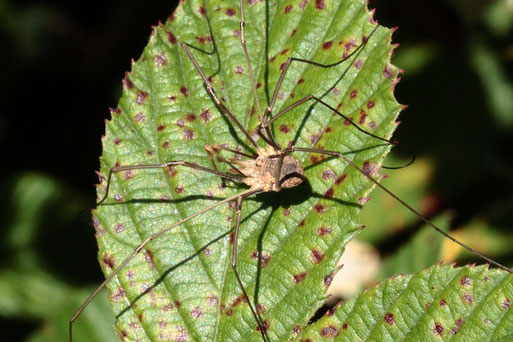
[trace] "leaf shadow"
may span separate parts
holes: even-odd
[[[206,244],[200,248],[194,253],[188,257],[180,261],[163,272],[155,282],[144,291],[140,294],[125,308],[117,315],[116,314],[116,319],[118,319],[128,311],[132,309],[141,298],[148,294],[159,285],[163,282],[168,275],[176,269],[182,266],[196,257],[205,250],[205,249],[229,235],[233,229],[230,230],[217,237]]]

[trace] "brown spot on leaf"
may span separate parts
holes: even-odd
[[[340,184],[346,179],[347,175],[345,174],[342,175],[336,179],[335,184],[338,185]]]
[[[319,236],[323,236],[327,234],[330,234],[332,231],[333,230],[329,227],[325,227],[323,226],[318,229],[317,233]]]
[[[315,8],[319,10],[321,10],[325,8],[325,4],[324,0],[315,0]]]
[[[145,115],[141,112],[137,113],[134,117],[134,120],[137,122],[141,123],[145,121]]]
[[[280,132],[284,133],[288,133],[290,130],[287,125],[283,124],[279,127]]]
[[[114,269],[115,265],[114,259],[113,256],[111,256],[107,254],[105,254],[102,259],[103,263],[108,267],[111,269]]]
[[[334,275],[330,273],[331,274],[326,275],[323,280],[324,282],[324,286],[328,287],[330,286],[332,281],[334,277]]]
[[[219,303],[219,298],[216,296],[212,295],[207,298],[207,304],[210,306],[217,306]]]
[[[178,193],[182,193],[184,189],[184,186],[180,185],[177,185],[175,188],[175,192]]]
[[[255,259],[260,260],[260,264],[262,268],[266,267],[269,262],[271,259],[271,257],[269,253],[265,252],[264,251],[260,257],[259,253],[257,251],[253,251],[251,255],[252,258]]]
[[[326,211],[325,207],[321,204],[316,204],[315,207],[316,212],[319,213],[324,213]]]
[[[120,233],[124,231],[125,230],[125,226],[123,224],[119,224],[119,223],[115,225],[115,229],[116,233]]]
[[[144,104],[148,95],[149,94],[143,91],[139,91],[136,99],[136,103],[141,105]]]
[[[211,118],[212,116],[209,109],[204,109],[201,114],[202,115],[200,115],[203,121],[208,122]]]
[[[266,312],[266,308],[264,304],[260,304],[260,302],[257,306],[257,312],[261,314],[265,313]]]
[[[194,131],[193,131],[189,129],[184,129],[182,132],[185,139],[189,140],[190,139],[194,138]]]
[[[264,320],[262,323],[262,328],[264,332],[267,332],[270,324],[268,320]],[[260,326],[257,326],[256,330],[259,331],[260,331]]]
[[[357,97],[357,92],[358,94],[357,90],[352,90],[350,94],[350,98],[353,99]]]
[[[224,12],[229,16],[233,16],[237,13],[236,12],[233,8],[229,8]]]
[[[145,261],[149,264],[152,269],[156,269],[154,261],[153,252],[150,250],[146,250],[144,254],[145,258]]]
[[[191,312],[191,316],[195,319],[199,318],[203,313],[200,307],[198,306],[196,306]]]
[[[384,71],[383,69],[383,74],[385,78],[390,78],[392,75],[392,70],[389,66],[385,66]]]
[[[463,299],[463,300],[469,304],[472,304],[474,300],[473,295],[469,293],[465,294],[464,293],[462,297]]]
[[[366,204],[367,203],[371,200],[371,197],[360,197],[358,200],[358,202],[362,205]]]
[[[187,115],[185,119],[190,122],[194,121],[197,117],[195,114],[191,113]]]
[[[283,212],[284,217],[285,216],[289,216],[290,214],[290,208],[285,208]]]
[[[334,194],[334,190],[335,189],[331,188],[329,189],[328,189],[324,195],[324,198],[329,199],[333,198]]]
[[[177,43],[177,40],[174,34],[170,32],[166,32],[166,33],[168,37],[168,41],[172,44],[173,44],[173,45]]]
[[[502,303],[502,307],[504,310],[508,310],[510,307],[511,302],[510,301],[507,297]]]
[[[327,41],[329,42],[325,42],[322,46],[323,49],[326,50],[330,49],[332,47],[333,43],[332,41]]]
[[[471,282],[471,280],[469,276],[465,275],[460,279],[460,282],[461,286],[466,287],[470,286]]]
[[[159,66],[163,66],[167,64],[167,60],[164,54],[158,54],[154,56],[153,61],[155,64]]]
[[[301,282],[302,281],[306,278],[306,272],[302,272],[302,273],[297,274],[293,276],[294,282],[297,283]]]
[[[310,256],[312,261],[317,264],[318,263],[319,263],[325,258],[325,254],[321,251],[315,248],[310,251]]]
[[[232,306],[233,307],[235,307],[239,305],[239,304],[243,302],[244,298],[244,296],[242,295],[240,296],[239,296],[233,301]]]
[[[384,316],[384,320],[387,324],[392,325],[394,324],[394,315],[391,313],[386,313]]]
[[[294,325],[293,331],[292,329],[294,335],[298,335],[300,333],[301,329],[302,328],[298,325],[296,325],[295,327]]]
[[[157,128],[158,131],[160,131],[164,130],[166,126],[164,125],[166,124],[161,123],[163,124],[159,124]]]
[[[442,336],[443,335],[444,327],[439,323],[435,323],[433,331],[434,334],[438,336]]]
[[[367,103],[367,108],[370,109],[374,108],[375,106],[375,101],[372,100]]]
[[[184,86],[183,85],[180,89],[180,91],[184,96],[188,96],[189,94],[189,93],[188,89]]]
[[[334,326],[328,326],[323,328],[322,328],[320,332],[321,336],[326,337],[335,337],[339,335],[339,329]]]
[[[347,330],[348,326],[348,325],[345,321],[342,326],[343,330]]]
[[[335,178],[336,174],[330,169],[328,169],[322,172],[322,178],[325,180],[333,178]]]
[[[123,87],[126,89],[130,89],[134,88],[134,83],[130,80],[128,71],[127,73],[126,71],[124,79],[122,81]]]
[[[359,123],[360,125],[364,124],[367,116],[367,114],[364,110],[360,110],[360,116]]]
[[[170,143],[167,141],[165,141],[162,145],[163,148],[165,149],[169,147]]]
[[[285,15],[286,14],[290,13],[291,9],[292,9],[292,5],[287,5],[284,10]]]

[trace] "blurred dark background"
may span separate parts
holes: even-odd
[[[176,1],[24,1],[0,0],[1,81],[0,86],[0,139],[4,158],[1,181],[0,278],[0,329],[3,341],[58,341],[66,339],[68,319],[95,286],[101,282],[102,275],[95,258],[97,250],[90,218],[90,208],[94,207],[96,175],[101,151],[100,138],[104,131],[104,120],[109,117],[108,107],[115,107],[121,92],[121,81],[133,58],[138,59],[147,41],[152,25],[165,20],[176,6]],[[406,71],[396,89],[396,99],[409,107],[401,116],[402,123],[395,136],[403,143],[390,160],[400,163],[408,158],[411,148],[420,160],[408,169],[388,173],[387,185],[432,218],[443,217],[458,237],[500,261],[513,265],[513,164],[511,151],[513,144],[513,0],[475,0],[385,1],[371,0],[368,7],[376,9],[375,18],[386,27],[399,27],[393,39],[399,44],[392,62]],[[365,230],[361,240],[377,245],[382,256],[391,256],[416,234],[419,225],[413,217],[381,195],[373,193],[373,200],[364,214]],[[79,324],[84,337],[76,341],[106,341],[115,338],[109,327],[113,319],[105,298],[97,300]],[[440,242],[438,260],[480,261]],[[394,273],[394,265],[386,268]]]

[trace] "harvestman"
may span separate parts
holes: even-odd
[[[283,148],[277,143],[270,128],[273,122],[301,104],[312,100],[328,108],[360,131],[385,143],[395,145],[397,141],[391,141],[373,134],[361,128],[349,118],[318,97],[310,94],[295,102],[271,117],[282,83],[292,62],[305,63],[324,68],[337,66],[358,53],[374,33],[378,26],[370,34],[351,54],[332,64],[323,64],[301,58],[289,57],[283,66],[282,70],[268,107],[262,112],[257,93],[256,83],[245,40],[245,19],[243,2],[240,0],[239,6],[241,14],[240,25],[240,40],[249,74],[254,98],[259,117],[259,123],[255,129],[256,134],[267,144],[266,148],[261,148],[253,137],[241,124],[219,98],[208,79],[192,54],[190,48],[209,54],[215,53],[215,42],[212,36],[214,52],[206,52],[182,41],[181,46],[196,70],[202,78],[208,93],[222,113],[237,126],[256,150],[257,155],[251,155],[223,146],[215,144],[204,146],[214,168],[207,168],[189,161],[170,161],[159,164],[130,165],[110,168],[104,197],[96,204],[101,205],[108,196],[112,175],[117,172],[141,169],[160,169],[178,166],[182,166],[217,175],[226,180],[244,183],[249,189],[222,200],[197,212],[146,238],[105,280],[84,302],[70,320],[69,327],[70,342],[72,339],[72,325],[84,309],[107,283],[152,241],[174,228],[212,209],[229,202],[236,201],[236,223],[234,228],[231,264],[239,286],[257,324],[263,340],[267,342],[266,327],[253,306],[239,276],[237,269],[237,261],[238,239],[241,220],[241,208],[244,200],[250,196],[265,192],[278,192],[285,188],[294,188],[306,180],[303,169],[299,161],[292,156],[292,152],[318,153],[340,158],[351,166],[430,226],[443,235],[459,245],[490,263],[511,273],[513,270],[496,262],[453,238],[397,196],[340,152],[320,149],[291,146]],[[232,169],[228,172],[218,171],[214,159],[228,164]],[[226,159],[221,156],[222,151],[231,152],[247,159]]]

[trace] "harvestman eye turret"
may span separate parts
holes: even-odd
[[[241,223],[241,209],[244,200],[250,196],[265,192],[278,192],[285,188],[294,188],[306,181],[305,173],[301,164],[292,154],[296,152],[322,154],[340,158],[415,214],[422,220],[448,238],[490,263],[510,272],[510,269],[486,257],[451,237],[381,184],[341,152],[305,147],[297,147],[292,144],[284,148],[279,145],[272,133],[271,126],[278,118],[282,117],[295,108],[310,101],[325,107],[361,132],[386,144],[396,145],[395,141],[388,140],[365,130],[355,123],[348,117],[326,102],[320,97],[310,94],[298,100],[279,112],[271,116],[279,95],[280,89],[289,69],[293,63],[304,63],[321,68],[329,68],[339,65],[350,58],[357,55],[371,38],[378,26],[366,37],[362,38],[362,42],[349,54],[337,62],[330,64],[323,64],[301,58],[289,57],[282,66],[280,76],[268,105],[263,112],[257,93],[257,87],[246,45],[244,6],[241,0],[239,6],[241,15],[240,24],[240,39],[251,83],[259,123],[252,134],[241,124],[218,96],[212,85],[193,55],[190,48],[205,52],[185,42],[181,43],[182,48],[201,77],[209,95],[223,115],[233,124],[237,126],[256,151],[256,155],[249,154],[218,144],[205,145],[205,150],[212,163],[212,168],[208,168],[193,162],[182,160],[169,161],[161,164],[143,164],[112,167],[109,172],[104,195],[98,203],[99,206],[107,199],[113,174],[122,171],[149,169],[165,169],[171,167],[185,167],[217,175],[224,179],[244,184],[250,188],[224,199],[189,216],[144,239],[139,245],[120,265],[115,268],[101,285],[96,289],[71,318],[69,327],[70,341],[72,341],[72,324],[98,292],[137,255],[141,252],[150,241],[154,240],[178,226],[212,209],[229,202],[235,201],[236,222],[234,227],[231,265],[238,284],[255,320],[263,341],[268,341],[267,326],[261,319],[243,285],[237,269],[237,258],[238,240]],[[228,164],[231,168],[228,172],[218,171],[215,160]],[[225,159],[222,155],[222,151],[236,154],[239,158]],[[254,136],[263,140],[266,146],[261,148]],[[214,51],[208,54],[213,54],[216,50],[214,37],[211,35]],[[210,23],[207,15],[207,21],[210,31]]]

